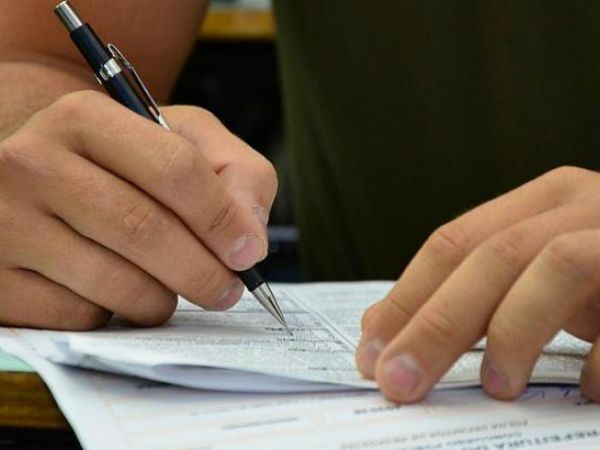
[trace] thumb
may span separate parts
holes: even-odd
[[[200,156],[205,159],[221,181],[223,188],[232,201],[232,208],[252,229],[246,234],[258,237],[260,245],[259,260],[267,255],[268,241],[266,227],[278,185],[276,172],[273,166],[267,159],[225,128],[223,124],[213,115],[204,109],[188,106],[174,106],[163,109],[173,131],[190,141],[198,151]],[[228,265],[235,270],[243,270],[251,266],[245,267],[234,263]],[[237,238],[233,248],[242,247],[243,238]],[[221,259],[227,263],[227,259]]]

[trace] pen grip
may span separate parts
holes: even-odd
[[[89,24],[84,24],[70,33],[70,37],[82,54],[97,77],[103,65],[114,58]],[[148,105],[141,99],[142,97],[134,86],[124,73],[126,72],[121,72],[111,76],[109,79],[102,80],[102,84],[112,98],[129,109],[153,121],[158,122],[149,109]]]
[[[107,49],[91,27],[87,23],[74,30],[69,34],[72,40],[91,68],[94,74],[97,74],[104,63],[112,57]]]
[[[103,82],[103,85],[111,97],[118,102],[132,111],[137,113],[140,115],[158,123],[154,115],[150,111],[147,105],[141,100],[139,95],[128,79],[123,73],[119,73],[110,79]]]
[[[237,271],[236,273],[250,292],[254,290],[259,286],[265,282],[265,280],[262,276],[259,271],[253,268],[247,270],[241,271]]]

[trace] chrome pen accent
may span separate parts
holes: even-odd
[[[289,327],[277,302],[273,293],[268,284],[264,283],[253,290],[251,292],[253,295],[270,314],[284,327],[288,334],[293,335]]]
[[[56,6],[55,9],[56,14],[67,30],[71,32],[83,25],[83,23],[77,14],[70,5],[67,0],[65,0]]]

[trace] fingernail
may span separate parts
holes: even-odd
[[[484,362],[483,378],[483,382],[485,387],[490,393],[497,394],[501,394],[509,392],[509,387],[508,380],[505,374],[500,371],[490,362],[486,359]]]
[[[412,393],[419,383],[420,379],[420,372],[416,361],[412,356],[404,354],[400,354],[389,360],[385,365],[383,371],[383,376],[385,381],[393,391],[404,398]]]
[[[239,281],[235,281],[225,292],[220,298],[216,304],[215,303],[214,309],[219,310],[226,310],[234,306],[239,300],[243,291],[243,284]]]
[[[233,269],[242,270],[248,269],[260,259],[263,251],[260,239],[255,235],[245,235],[234,242],[230,256],[230,260]]]
[[[380,354],[384,347],[383,343],[379,338],[375,338],[359,348],[359,355],[358,366],[363,375],[369,378],[373,378],[375,366]]]

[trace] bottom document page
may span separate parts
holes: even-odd
[[[356,391],[302,394],[222,393],[197,390],[57,365],[40,357],[4,330],[0,330],[0,344],[9,351],[22,357],[42,375],[85,448],[94,450],[145,449],[183,449],[198,450],[221,449],[406,449],[415,450],[452,449],[475,450],[600,448],[600,407],[582,398],[578,389],[571,387],[531,387],[515,402],[502,402],[489,399],[478,389],[436,390],[425,402],[415,405],[399,406],[386,402],[377,391]]]

